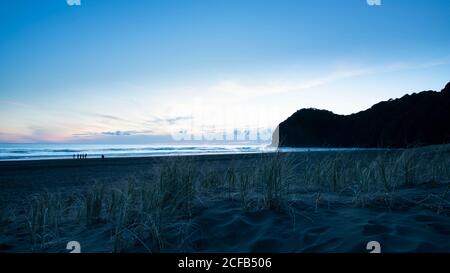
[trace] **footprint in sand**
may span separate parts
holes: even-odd
[[[423,242],[419,244],[416,249],[415,249],[411,252],[416,252],[420,253],[425,252],[425,253],[436,252],[444,252],[444,251],[440,249],[435,245],[431,243],[427,242]]]
[[[373,235],[386,234],[390,232],[391,230],[391,229],[385,226],[378,224],[367,224],[363,226],[363,230],[362,232],[364,236],[369,236]]]
[[[306,231],[304,235],[304,243],[308,245],[313,243],[317,241],[317,240],[323,233],[329,229],[329,227],[320,227],[316,228],[312,228]]]
[[[431,223],[427,225],[437,232],[443,235],[449,235],[450,233],[450,225],[435,223]]]
[[[1,252],[5,251],[9,251],[9,250],[13,249],[13,246],[8,244],[0,244],[0,250]]]
[[[253,244],[250,252],[275,252],[279,250],[282,245],[283,244],[279,242],[281,241],[271,238],[268,238],[260,240],[257,241]]]
[[[325,249],[330,250],[330,252],[333,252],[333,250],[338,248],[339,247],[342,240],[342,238],[330,238],[332,239],[327,239],[327,240],[319,244],[314,245],[306,247],[302,252],[308,253],[313,252],[321,252]]]
[[[415,218],[416,221],[423,222],[434,222],[436,221],[436,217],[435,216],[427,215],[417,215]]]

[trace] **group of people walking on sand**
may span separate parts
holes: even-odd
[[[79,159],[86,159],[87,158],[87,154],[73,154],[73,159],[76,159],[74,158]]]

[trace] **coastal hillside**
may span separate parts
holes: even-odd
[[[274,133],[272,145],[282,147],[378,147],[401,148],[406,147],[450,143],[450,82],[440,92],[434,91],[426,91],[405,95],[401,98],[380,102],[368,109],[351,115],[338,115],[326,110],[312,109],[300,109],[279,125]]]

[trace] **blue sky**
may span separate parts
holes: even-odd
[[[237,129],[272,129],[296,110],[305,107],[325,108],[340,114],[353,113],[364,109],[379,101],[422,90],[440,90],[450,79],[450,0],[382,0],[380,6],[370,6],[363,0],[274,1],[254,0],[163,0],[159,1],[81,0],[81,6],[69,6],[65,0],[40,1],[24,0],[1,0],[0,19],[0,142],[79,142],[106,143],[119,140],[127,143],[167,141],[167,135],[187,129],[196,135],[206,131],[222,132]]]

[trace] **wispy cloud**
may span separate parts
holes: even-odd
[[[290,78],[280,78],[275,80],[271,79],[263,79],[258,82],[248,83],[250,84],[235,80],[229,80],[220,82],[210,88],[210,92],[220,98],[220,100],[237,100],[239,101],[256,98],[263,98],[268,96],[292,92],[299,92],[315,88],[329,84],[338,80],[365,75],[372,73],[372,69],[353,69],[349,70],[338,70],[325,75],[319,76],[306,80],[297,80]]]
[[[430,68],[443,65],[449,65],[450,63],[450,56],[446,57],[443,57],[438,59],[434,59],[429,61],[417,63],[407,62],[397,62],[386,65],[384,68],[380,68],[379,67],[378,72],[391,72],[408,70],[423,69]]]
[[[108,114],[90,113],[88,113],[86,114],[92,117],[105,119],[114,121],[129,122],[134,122],[127,119],[121,118],[121,117]]]
[[[262,96],[279,93],[304,90],[328,84],[334,81],[342,79],[365,75],[373,73],[373,70],[369,69],[356,69],[352,70],[341,70],[333,72],[327,75],[304,81],[280,80],[275,80],[257,84],[244,84],[238,81],[229,80],[220,82],[216,85],[211,87],[211,91],[215,92],[232,94],[237,95],[250,97],[257,96]]]
[[[68,138],[64,133],[59,131],[52,128],[47,128],[40,126],[30,126],[23,132],[0,132],[0,142],[13,143],[29,143],[52,142],[57,143],[62,142]]]
[[[340,80],[363,76],[417,69],[423,69],[450,64],[450,57],[443,58],[420,63],[408,62],[399,62],[380,65],[376,66],[372,66],[352,68],[340,68],[323,75],[318,76],[308,80],[293,80],[292,78],[273,80],[262,80],[256,83],[247,84],[237,80],[224,80],[210,87],[209,91],[221,94],[237,95],[239,97],[249,97],[264,96],[274,94],[289,92],[293,92],[305,90],[326,85]]]
[[[145,121],[145,118],[141,117],[142,118],[124,118],[120,116],[108,114],[92,113],[87,113],[87,115],[94,118],[99,119],[101,123],[105,123],[107,120],[109,124],[114,124],[118,125],[115,127],[133,127],[142,128],[148,125]]]
[[[114,120],[119,121],[128,121],[124,119],[116,116],[104,114],[92,114],[92,116],[94,116],[102,118]]]
[[[112,131],[94,132],[90,132],[74,133],[73,136],[82,137],[88,137],[105,135],[110,136],[124,136],[141,135],[145,135],[152,134],[155,132],[151,130],[118,130],[116,131]]]
[[[164,124],[173,125],[177,123],[183,121],[190,120],[194,117],[190,116],[177,116],[173,117],[169,117],[163,118],[158,117],[151,120],[148,122],[151,123]]]
[[[18,107],[33,107],[29,104],[24,103],[20,102],[7,100],[0,100],[1,105],[2,104],[5,104]]]
[[[132,130],[130,131],[111,131],[101,132],[101,134],[106,135],[111,135],[116,136],[120,135],[123,136],[138,135],[151,134],[154,132],[151,130],[144,130],[140,131]]]

